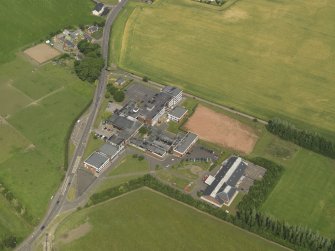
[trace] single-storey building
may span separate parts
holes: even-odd
[[[92,12],[93,15],[97,16],[101,16],[104,11],[105,7],[103,3],[100,3],[96,4],[96,5],[93,11]]]
[[[173,152],[176,156],[181,157],[183,157],[192,147],[197,141],[198,140],[198,136],[196,134],[189,132],[180,140],[179,140],[175,147],[174,146]]]
[[[221,167],[215,175],[216,176],[209,175],[205,181],[206,184],[208,185],[204,192],[203,196],[200,198],[218,207],[225,205],[229,206],[236,196],[238,192],[238,185],[243,176],[248,165],[242,158],[236,156],[232,156],[223,162]]]
[[[168,114],[168,118],[169,120],[177,122],[177,123],[181,121],[187,113],[188,110],[182,107],[178,106],[175,107],[175,108],[171,110]]]

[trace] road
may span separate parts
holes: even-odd
[[[109,40],[111,27],[117,16],[127,2],[129,0],[121,0],[112,10],[107,17],[103,32],[102,45],[102,54],[105,62],[105,66],[101,73],[92,103],[89,109],[89,113],[86,125],[84,129],[78,145],[68,167],[64,181],[54,196],[50,203],[48,211],[44,218],[29,237],[15,249],[21,251],[30,251],[35,240],[45,233],[43,231],[58,214],[61,210],[64,203],[72,181],[76,171],[80,163],[88,140],[89,134],[96,117],[99,110],[106,86],[108,76],[108,72],[106,70],[108,64],[109,50]]]

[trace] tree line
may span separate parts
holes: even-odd
[[[78,44],[77,46],[79,51],[84,55],[84,58],[80,60],[75,61],[74,66],[75,71],[77,75],[80,79],[84,81],[86,80],[91,83],[92,83],[99,78],[102,69],[103,69],[104,65],[104,61],[101,54],[101,48],[98,44],[94,44],[89,42],[86,40],[81,40]]]
[[[269,121],[266,127],[268,131],[276,135],[285,140],[287,140],[307,149],[326,156],[331,158],[335,158],[335,143],[329,140],[315,132],[313,132],[306,130],[297,128],[296,126],[289,122],[278,118],[274,118]]]
[[[139,188],[145,186],[155,190],[175,199],[216,217],[258,234],[266,238],[287,246],[298,250],[325,251],[335,251],[335,241],[326,238],[308,228],[289,224],[257,211],[258,208],[272,189],[264,189],[255,188],[255,192],[246,198],[247,203],[242,200],[240,208],[235,216],[228,214],[223,210],[200,200],[194,198],[190,195],[184,193],[161,182],[149,174],[142,177],[135,179],[123,184],[92,195],[86,206],[90,206]],[[282,172],[282,168],[274,163],[260,158],[254,162],[265,164],[267,170],[271,170],[264,177],[269,186],[273,188]],[[259,196],[264,199],[257,199],[249,198],[252,196]],[[251,202],[248,208],[248,202]],[[264,182],[263,186],[267,185]]]

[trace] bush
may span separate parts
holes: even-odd
[[[145,82],[148,82],[149,80],[150,79],[146,76],[145,76],[141,79]]]

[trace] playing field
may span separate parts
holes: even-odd
[[[58,250],[109,250],[222,250],[246,250],[250,251],[271,250],[287,250],[281,247],[235,227],[201,213],[195,210],[161,195],[146,189],[141,189],[116,199],[75,213],[64,220],[56,232],[55,247]]]
[[[9,63],[0,65],[0,178],[0,183],[4,184],[24,206],[32,217],[30,222],[23,223],[31,227],[30,223],[37,223],[45,211],[50,198],[59,185],[63,175],[65,146],[67,140],[66,135],[73,121],[91,99],[92,87],[88,84],[81,81],[67,68],[49,63],[39,67],[30,63],[25,57],[19,57]],[[19,237],[23,237],[27,233],[25,228],[20,229],[20,221],[25,221],[13,212],[13,208],[7,203],[1,203],[0,233],[10,231]],[[12,221],[8,216],[12,212]],[[2,212],[6,212],[3,217]]]
[[[292,224],[307,226],[329,237],[334,238],[335,224],[334,218],[335,214],[335,161],[309,151],[300,148],[288,142],[283,141],[267,132],[259,141],[253,154],[271,159],[277,162],[281,162],[286,168],[285,172],[274,190],[266,201],[262,208],[263,211],[272,215],[279,219],[284,220]]]
[[[226,147],[234,150],[240,152],[248,154],[251,153],[258,138],[252,128],[245,125],[241,123],[237,120],[231,118],[223,114],[214,111],[204,106],[199,105],[193,115],[190,117],[185,125],[186,129],[198,135],[200,139],[201,139]]]
[[[335,48],[335,24],[333,18],[335,14],[335,2],[330,0],[318,1],[311,0],[301,1],[284,0],[280,1],[250,0],[239,1],[230,9],[222,11],[188,0],[158,0],[150,6],[130,3],[119,18],[112,32],[111,59],[120,66],[132,72],[147,76],[157,81],[182,87],[192,93],[266,119],[276,116],[288,118],[302,125],[319,128],[321,132],[335,137],[332,132],[335,122],[335,103],[333,102],[335,90],[335,62],[334,58]]]
[[[20,0],[18,1],[2,1],[0,11],[1,34],[0,47],[0,63],[7,62],[15,57],[15,53],[22,47],[41,40],[45,38],[51,33],[70,25],[89,24],[96,20],[101,20],[90,13],[94,7],[94,3],[89,0],[47,0],[27,0],[29,1]]]

